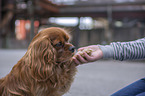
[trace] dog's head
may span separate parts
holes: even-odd
[[[71,60],[71,58],[74,54],[75,48],[70,42],[69,44],[69,39],[70,37],[66,30],[56,27],[50,27],[52,28],[47,28],[38,33],[33,39],[28,48],[28,50],[25,56],[28,57],[29,60],[28,61],[29,65],[33,71],[33,74],[35,78],[36,76],[38,80],[39,79],[46,78],[52,74],[53,74],[54,66],[58,66],[59,64],[64,63]]]
[[[40,54],[35,54],[38,56],[47,56],[42,59],[47,59],[49,63],[49,59],[50,59],[58,63],[59,61],[59,63],[67,61],[74,55],[75,47],[70,43],[69,42],[70,36],[66,30],[56,27],[50,27],[52,28],[47,28],[38,33],[33,39],[30,45],[32,47],[33,47],[36,52],[37,53],[39,52]]]

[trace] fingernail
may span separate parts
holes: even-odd
[[[72,59],[75,59],[75,57],[72,57]]]

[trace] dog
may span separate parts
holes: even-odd
[[[73,58],[75,52],[75,48],[69,41],[70,36],[68,32],[64,29],[56,27],[51,27],[43,30],[36,35],[32,40],[25,54],[12,69],[10,73],[5,77],[1,79],[0,80],[0,96],[61,96],[69,90],[72,82],[73,82],[77,69],[75,64],[72,59],[72,56]]]

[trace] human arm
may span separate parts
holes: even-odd
[[[78,50],[81,50],[85,48],[94,48],[97,50],[91,53],[93,54],[90,56],[85,53],[84,54],[84,55],[86,59],[85,59],[81,56],[78,54],[75,58],[74,56],[74,61],[78,64],[90,62],[98,60],[102,58],[112,58],[116,60],[120,60],[120,61],[128,59],[140,59],[145,58],[145,38],[141,38],[143,39],[134,40],[136,41],[124,42],[114,42],[109,45],[104,45],[106,46],[100,45],[94,45],[81,48]]]
[[[122,61],[125,60],[131,59],[129,60],[136,59],[141,59],[145,58],[145,38],[141,38],[143,39],[134,40],[136,41],[124,42],[114,42],[110,44],[113,48],[114,52],[114,54],[113,59]]]

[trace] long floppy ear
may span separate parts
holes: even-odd
[[[0,79],[0,96],[2,96],[3,91],[4,89],[4,85],[2,83],[5,81],[2,79]]]
[[[29,49],[28,47],[29,52],[27,56],[29,56],[29,65],[31,69],[32,75],[33,78],[38,81],[44,81],[48,79],[53,73],[53,68],[56,62],[55,63],[56,59],[56,52],[54,48],[51,44],[51,42],[48,37],[43,37],[39,38],[36,40],[31,43],[33,44],[30,44]]]

